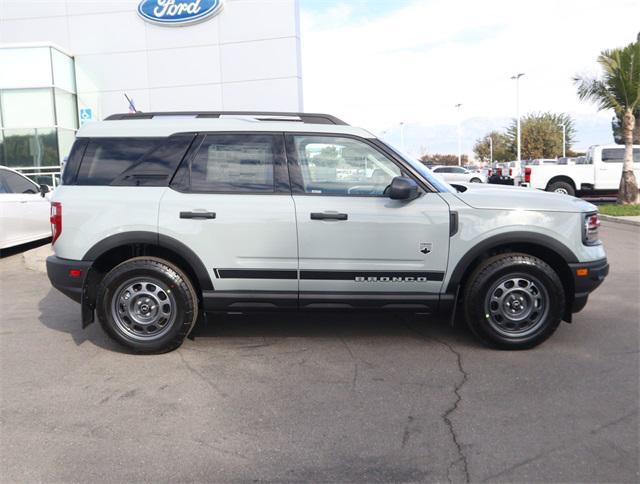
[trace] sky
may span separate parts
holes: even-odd
[[[300,0],[304,110],[308,112],[329,112],[351,124],[364,127],[400,146],[400,123],[404,123],[405,150],[413,154],[442,152],[458,154],[458,114],[461,121],[464,153],[470,153],[475,140],[493,129],[503,129],[516,114],[516,84],[510,77],[518,72],[526,74],[520,80],[520,113],[551,111],[568,113],[576,119],[577,137],[575,148],[583,149],[593,144],[613,142],[610,124],[613,112],[598,112],[594,104],[578,100],[572,79],[573,75],[598,75],[597,55],[604,49],[622,46],[634,41],[640,31],[640,0],[539,0],[526,2],[515,0]]]

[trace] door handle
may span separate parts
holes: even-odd
[[[180,213],[180,219],[216,219],[216,212],[200,211],[184,211]]]
[[[320,213],[316,212],[312,212],[310,215],[311,220],[336,220],[341,221],[348,220],[348,214],[344,213],[332,213],[326,212]]]

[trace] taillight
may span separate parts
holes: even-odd
[[[513,176],[513,170],[511,167],[509,170],[509,176]]]
[[[489,177],[491,177],[493,172],[491,171],[493,170],[489,169],[487,175]]]
[[[50,219],[52,235],[52,243],[53,245],[61,234],[62,230],[62,207],[60,202],[51,202],[51,206]]]
[[[501,168],[497,168],[496,173],[497,176],[501,176],[502,174],[502,170]]]
[[[524,180],[526,183],[530,183],[531,179],[531,174],[532,170],[531,167],[525,167],[524,174]]]
[[[585,214],[584,218],[583,233],[583,243],[586,245],[595,245],[599,244],[599,232],[600,222],[599,217],[597,213],[593,213],[589,214]]]

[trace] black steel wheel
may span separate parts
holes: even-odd
[[[530,255],[517,253],[508,253],[492,257],[480,264],[470,276],[464,290],[464,312],[468,326],[479,338],[490,345],[505,349],[524,349],[533,347],[543,342],[556,330],[564,314],[565,298],[563,285],[558,275],[547,263],[536,257]]]
[[[111,337],[120,343],[138,352],[165,352],[177,348],[192,329],[197,318],[198,304],[196,292],[188,277],[178,268],[169,262],[158,258],[148,257],[138,257],[126,261],[113,268],[103,279],[98,288],[96,302],[98,318],[102,326]]]

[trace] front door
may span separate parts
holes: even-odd
[[[298,241],[300,276],[300,308],[408,308],[428,312],[434,309],[447,266],[449,239],[449,207],[438,194],[424,190],[417,199],[410,201],[392,200],[385,195],[385,190],[395,176],[407,175],[398,163],[363,139],[340,136],[300,135],[287,135],[287,149],[298,227]]]
[[[171,186],[162,197],[159,212],[159,232],[182,242],[195,252],[206,267],[215,289],[204,293],[205,308],[211,310],[240,311],[250,309],[265,309],[297,306],[298,271],[295,210],[289,187],[282,134],[255,134],[211,134],[197,138],[194,148],[178,171]]]

